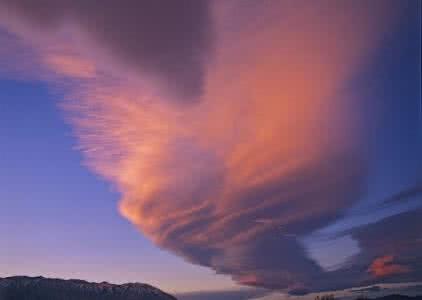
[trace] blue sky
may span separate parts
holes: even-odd
[[[1,170],[0,174],[3,187],[0,192],[0,208],[1,236],[5,237],[0,248],[0,264],[2,268],[2,277],[23,274],[117,282],[139,281],[159,285],[168,290],[188,291],[206,279],[208,288],[235,286],[225,278],[219,278],[210,271],[187,264],[183,260],[155,247],[136,230],[132,225],[119,215],[116,208],[119,195],[109,184],[84,167],[82,155],[76,148],[76,141],[69,126],[65,121],[64,115],[57,105],[57,99],[44,83],[2,79],[0,83],[1,113],[1,135],[8,141],[1,146]]]

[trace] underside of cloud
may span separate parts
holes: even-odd
[[[342,217],[345,210],[353,205],[364,191],[367,173],[367,158],[360,147],[366,140],[361,131],[366,121],[360,118],[361,100],[350,86],[392,23],[392,9],[387,1],[238,1],[129,1],[125,2],[61,1],[45,1],[44,5],[28,0],[0,1],[0,6],[11,13],[3,26],[29,44],[36,53],[38,68],[45,70],[45,77],[65,87],[68,94],[64,104],[89,166],[114,184],[122,193],[119,211],[159,246],[168,249],[193,263],[209,267],[222,274],[228,274],[241,284],[283,290],[295,294],[349,287],[366,282],[376,282],[377,268],[370,268],[375,258],[387,255],[402,257],[393,248],[386,252],[359,231],[348,232],[359,244],[359,254],[331,271],[324,268],[301,242],[302,238]],[[408,272],[391,272],[387,275],[416,276],[409,267]],[[175,105],[182,99],[194,100]],[[410,262],[393,262],[395,266]]]
[[[165,88],[180,100],[191,101],[199,97],[202,92],[205,68],[205,59],[211,55],[212,35],[209,4],[207,0],[184,0],[183,4],[168,0],[146,1],[127,0],[119,2],[108,0],[102,2],[78,0],[67,1],[43,0],[44,1],[22,0],[16,1],[2,0],[2,19],[18,21],[18,26],[30,27],[38,33],[53,34],[59,31],[69,35],[66,31],[71,27],[77,28],[82,35],[80,43],[92,43],[96,49],[94,56],[102,55],[114,59],[114,63],[136,74],[148,75],[159,80],[163,89]]]

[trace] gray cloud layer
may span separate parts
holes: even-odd
[[[130,0],[120,1],[106,0],[102,1],[86,0],[44,0],[40,1],[28,0],[0,0],[2,10],[8,14],[16,14],[31,25],[47,32],[59,29],[68,22],[75,23],[110,55],[117,61],[123,64],[127,67],[159,78],[162,88],[167,89],[179,98],[185,101],[191,101],[198,98],[202,92],[203,84],[205,58],[210,55],[212,40],[211,11],[207,0],[188,0],[178,1],[164,0],[144,1]]]

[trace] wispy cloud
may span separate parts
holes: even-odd
[[[219,291],[199,292],[180,294],[177,295],[178,299],[183,300],[218,300],[222,299],[229,300],[248,300],[263,297],[271,292],[265,290],[259,289],[247,289],[243,288],[245,289],[233,290]]]

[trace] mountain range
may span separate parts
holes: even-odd
[[[177,300],[177,298],[164,292],[157,288],[147,284],[141,283],[127,283],[119,285],[106,282],[97,283],[74,279],[65,280],[40,277],[16,276],[12,277],[0,278],[0,300]],[[253,295],[248,296],[240,294],[236,298],[236,292],[232,295],[228,294],[222,294],[212,297],[204,293],[200,293],[191,297],[187,296],[180,296],[184,299],[201,299],[199,300],[214,299],[222,300],[231,299],[255,299]],[[396,294],[376,298],[374,297],[365,298],[367,297],[357,296],[355,300],[422,300],[422,296],[412,297]],[[281,295],[281,299],[285,299]]]
[[[106,282],[96,283],[73,279],[68,280],[60,279],[52,279],[41,277],[35,277],[18,276],[14,277],[0,278],[0,300],[178,300],[173,296],[168,294],[150,285],[141,283],[128,283],[119,285]]]

